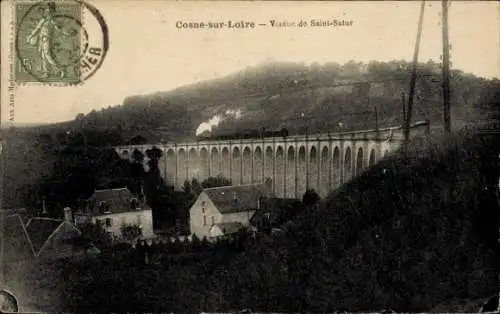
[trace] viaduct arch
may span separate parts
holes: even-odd
[[[161,174],[166,181],[177,189],[181,188],[185,180],[194,178],[202,180],[212,176],[223,175],[235,184],[246,184],[263,182],[267,179],[271,179],[273,191],[277,197],[292,198],[301,198],[306,189],[313,188],[323,197],[331,191],[361,173],[387,155],[399,148],[402,143],[403,135],[401,126],[383,129],[338,133],[300,135],[283,137],[204,141],[175,143],[120,146],[114,148],[121,158],[129,160],[135,150],[145,155],[146,150],[156,146],[164,152],[159,164]],[[418,122],[411,126],[411,134],[428,132],[428,122]]]

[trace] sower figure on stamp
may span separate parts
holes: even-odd
[[[65,74],[64,70],[59,67],[52,55],[52,46],[54,33],[54,29],[60,31],[65,35],[72,35],[66,33],[57,23],[54,18],[54,14],[56,11],[56,7],[54,2],[48,2],[44,9],[43,16],[39,21],[36,26],[27,38],[27,42],[32,45],[37,45],[37,50],[41,59],[41,77],[48,78],[52,71],[57,71],[61,78],[64,78]]]

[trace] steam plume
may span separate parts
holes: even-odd
[[[196,134],[197,136],[205,132],[211,132],[212,128],[213,128],[219,125],[219,124],[222,120],[221,116],[217,115],[214,115],[213,117],[206,122],[202,122],[198,127],[196,130]]]
[[[213,128],[217,127],[222,121],[229,119],[240,119],[242,114],[240,109],[235,110],[229,109],[224,112],[225,113],[215,115],[207,121],[200,124],[196,130],[196,134],[197,136],[205,132],[211,132]]]

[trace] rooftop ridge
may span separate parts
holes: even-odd
[[[203,189],[202,191],[210,190],[223,189],[227,189],[237,187],[243,187],[258,186],[262,186],[266,184],[264,183],[251,183],[253,184],[248,184],[234,185],[230,185],[217,187],[207,188]]]
[[[108,191],[115,191],[124,190],[128,190],[128,188],[126,187],[121,187],[123,188],[106,189],[95,189],[95,192]]]
[[[62,219],[53,218],[47,217],[31,217],[27,223],[26,222],[26,227],[28,227],[31,222],[36,219],[37,220],[47,220],[61,223],[65,221]]]

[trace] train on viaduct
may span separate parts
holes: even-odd
[[[155,147],[164,152],[159,162],[159,169],[164,180],[178,189],[182,188],[185,181],[195,178],[201,181],[209,177],[221,175],[231,180],[233,184],[247,184],[271,181],[274,194],[278,197],[289,198],[301,198],[306,189],[314,189],[323,197],[336,188],[400,147],[403,141],[403,130],[401,126],[372,130],[338,133],[328,133],[284,136],[232,139],[205,139],[188,142],[119,146],[114,148],[121,158],[130,159],[135,149],[145,154],[146,150]],[[411,125],[410,132],[412,136],[417,133],[422,134],[429,131],[429,124],[426,120]]]

